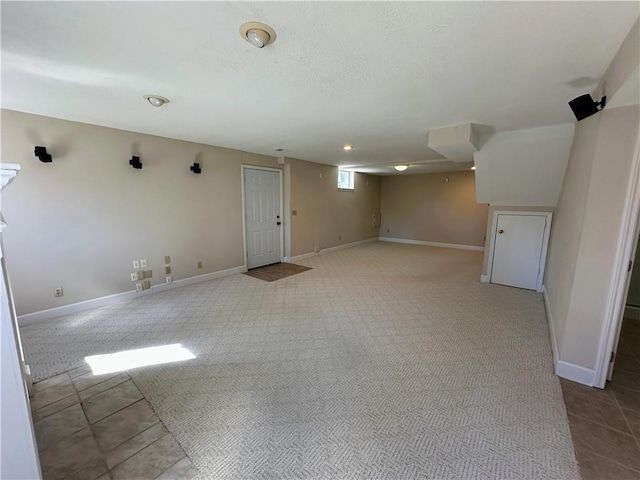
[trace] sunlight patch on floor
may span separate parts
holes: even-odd
[[[194,359],[196,356],[181,344],[171,344],[167,345],[132,350],[128,350],[107,354],[88,356],[83,359],[90,365],[94,375],[100,375],[115,372],[124,371],[145,366],[155,365],[175,362]]]

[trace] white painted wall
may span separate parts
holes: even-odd
[[[1,347],[0,376],[0,478],[16,480],[31,480],[41,478],[40,469],[27,392],[22,373],[21,357],[15,321],[15,313],[10,302],[9,284],[5,277],[5,266],[2,250],[0,243],[0,342]]]
[[[553,207],[557,204],[568,159],[574,131],[574,124],[561,124],[552,126],[499,133],[484,139],[480,150],[474,154],[476,169],[476,197],[478,203],[488,203],[492,205],[527,206],[538,206]]]

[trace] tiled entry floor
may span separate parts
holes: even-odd
[[[608,382],[604,390],[592,388],[562,379],[561,382],[577,459],[583,480],[640,479],[640,321],[625,319],[623,324],[612,381]]]
[[[154,413],[127,373],[117,373],[95,376],[87,366],[64,373],[35,384],[35,392],[31,399],[31,407],[43,476],[45,480],[75,479],[79,480],[136,479],[193,479],[197,471],[182,449]]]

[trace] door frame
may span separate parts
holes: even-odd
[[[284,262],[284,227],[285,221],[283,211],[283,169],[265,167],[252,165],[241,164],[241,175],[242,197],[242,215],[244,260],[244,270],[248,271],[248,253],[246,227],[247,218],[246,216],[245,193],[245,171],[248,169],[275,172],[279,174],[280,219],[281,219],[282,223],[280,230],[280,262]]]
[[[627,192],[622,221],[614,263],[613,279],[607,301],[603,326],[601,331],[596,363],[596,377],[594,386],[601,389],[605,386],[610,367],[611,352],[617,351],[617,346],[629,284],[630,274],[628,270],[628,261],[634,261],[633,254],[638,243],[638,238],[640,231],[640,136],[636,143],[631,174],[631,180]]]
[[[542,292],[542,286],[546,267],[546,263],[551,226],[551,222],[553,214],[552,212],[518,211],[507,211],[497,210],[493,212],[493,227],[489,247],[489,252],[487,268],[487,275],[488,283],[491,283],[493,267],[494,251],[496,240],[496,234],[498,226],[498,215],[505,215],[528,216],[542,216],[546,217],[546,225],[543,237],[543,242],[539,267],[540,265],[536,283],[536,292]]]

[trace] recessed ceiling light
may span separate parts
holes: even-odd
[[[244,24],[240,28],[240,35],[248,42],[258,48],[262,48],[276,41],[276,34],[272,27],[265,24],[257,22],[249,22]]]
[[[348,151],[352,150],[353,147],[352,146],[347,144],[348,145],[344,145],[343,149],[346,151]]]
[[[170,103],[168,99],[164,97],[156,95],[144,95],[144,98],[152,105],[156,107],[160,107],[167,103]]]
[[[409,167],[406,165],[397,165],[393,167],[395,168],[394,169],[401,172],[406,170]]]
[[[476,170],[476,166],[475,165],[470,168],[472,170]]]

